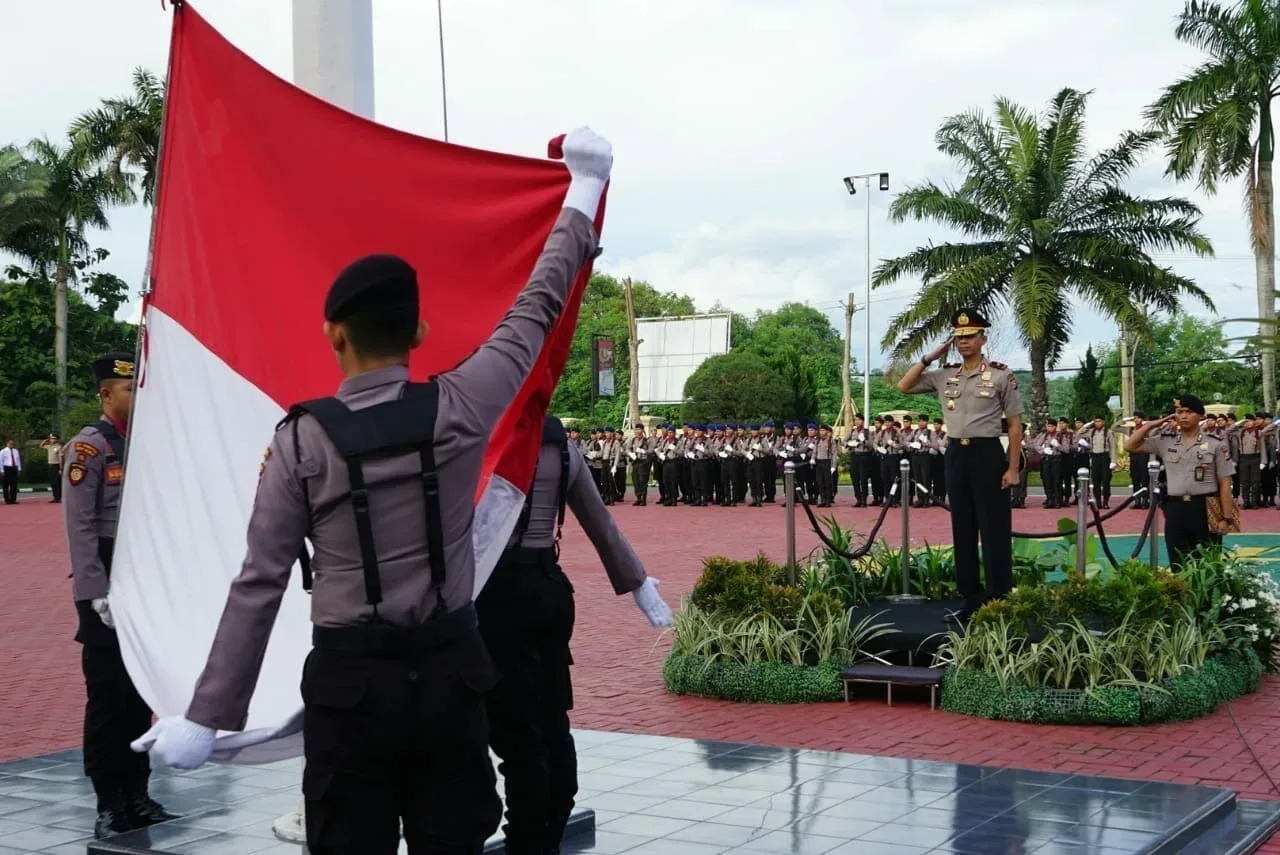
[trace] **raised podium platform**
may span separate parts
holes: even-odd
[[[874,624],[887,623],[898,631],[873,640],[867,647],[868,652],[881,656],[896,664],[928,666],[947,632],[961,629],[958,625],[946,623],[946,615],[962,608],[963,601],[940,601],[896,602],[888,600],[878,600],[852,610],[850,619],[854,625],[867,618]]]
[[[581,805],[594,811],[595,832],[566,840],[563,854],[718,853],[826,853],[830,855],[923,855],[927,853],[1066,853],[1178,855],[1240,855],[1257,849],[1280,825],[1280,802],[1246,801],[1221,788],[798,749],[578,730]],[[184,774],[157,773],[153,790],[166,804],[187,817],[146,831],[150,848],[125,848],[126,835],[97,843],[90,838],[95,802],[77,751],[0,764],[0,853],[82,854],[87,852],[192,855],[302,855],[303,847],[275,840],[271,822],[298,805],[297,763],[245,768],[211,767]]]

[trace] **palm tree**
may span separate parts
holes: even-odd
[[[15,145],[0,146],[0,250],[14,252],[20,249],[14,244],[18,239],[18,233],[30,220],[33,207],[42,195],[45,187],[43,176]]]
[[[144,68],[136,68],[132,80],[133,91],[126,97],[103,100],[101,106],[78,117],[71,125],[70,132],[75,148],[91,160],[104,162],[112,174],[132,185],[140,182],[144,204],[153,204],[163,119],[165,91],[165,82]],[[138,172],[130,172],[125,167],[131,167]]]
[[[953,313],[967,306],[989,315],[1008,308],[1030,356],[1032,421],[1037,428],[1049,413],[1045,370],[1056,364],[1071,336],[1073,308],[1089,304],[1126,328],[1145,333],[1149,326],[1142,304],[1172,312],[1187,295],[1212,308],[1209,297],[1191,281],[1157,264],[1148,253],[1161,249],[1212,255],[1211,243],[1198,230],[1200,209],[1182,198],[1138,198],[1119,186],[1157,136],[1154,132],[1127,132],[1114,146],[1086,160],[1084,115],[1088,94],[1068,88],[1057,93],[1043,119],[1006,99],[996,99],[994,119],[975,111],[947,118],[935,136],[938,149],[956,162],[965,175],[959,188],[928,183],[906,189],[890,206],[892,220],[929,220],[959,232],[965,242],[933,243],[879,265],[872,281],[877,288],[909,276],[924,280],[916,302],[893,319],[882,343],[900,360],[918,353],[948,331]]]
[[[1222,179],[1246,176],[1245,191],[1256,269],[1256,286],[1262,348],[1263,394],[1266,411],[1275,411],[1275,228],[1273,170],[1275,135],[1269,107],[1280,90],[1280,4],[1275,0],[1245,0],[1228,9],[1217,3],[1190,0],[1181,13],[1175,32],[1177,38],[1206,52],[1210,59],[1167,88],[1145,113],[1152,125],[1167,136],[1167,173],[1181,180],[1197,172],[1198,185],[1212,195]]]
[[[39,269],[52,269],[55,292],[55,381],[58,392],[59,420],[63,417],[66,406],[67,344],[67,289],[77,275],[77,271],[91,256],[86,235],[88,227],[104,229],[108,226],[106,210],[111,204],[133,202],[132,190],[107,168],[88,167],[72,146],[61,147],[44,138],[30,142],[27,152],[31,168],[43,185],[43,193],[27,201],[22,224],[13,231],[8,244],[10,251],[25,258]]]

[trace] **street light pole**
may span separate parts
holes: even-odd
[[[871,267],[871,218],[870,177],[878,177],[880,191],[889,190],[889,172],[877,172],[844,177],[843,182],[849,195],[857,195],[856,179],[862,179],[866,198],[866,254],[865,313],[864,372],[864,400],[863,417],[870,419],[870,373],[871,351],[871,313],[870,309],[872,284]]]

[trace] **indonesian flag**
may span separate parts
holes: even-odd
[[[320,330],[325,292],[339,270],[357,257],[376,252],[401,254],[417,269],[428,338],[415,353],[410,374],[419,381],[452,368],[487,339],[520,292],[562,207],[569,176],[563,164],[471,149],[411,136],[349,114],[277,78],[222,38],[188,3],[175,10],[152,261],[152,293],[144,309],[145,330],[112,580],[112,604],[126,665],[140,693],[158,716],[183,715],[207,656],[227,595],[245,554],[245,534],[263,452],[290,404],[334,393],[342,377]],[[487,577],[518,518],[536,461],[543,415],[564,365],[590,269],[585,269],[528,382],[492,434],[476,499],[477,591]],[[300,753],[300,669],[310,646],[309,600],[296,581],[283,600],[243,734],[222,737],[216,756],[257,763]]]

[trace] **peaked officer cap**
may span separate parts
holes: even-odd
[[[363,257],[351,263],[340,272],[330,287],[324,303],[324,316],[327,321],[337,322],[362,309],[372,308],[418,312],[419,306],[418,284],[415,270],[406,260],[394,255],[378,254]]]
[[[974,309],[962,309],[955,314],[952,319],[953,331],[953,336],[962,337],[977,335],[984,332],[990,325],[986,318]]]
[[[110,353],[102,356],[94,360],[92,364],[94,373],[97,380],[101,381],[113,379],[134,379],[135,366],[133,354],[117,353]]]

